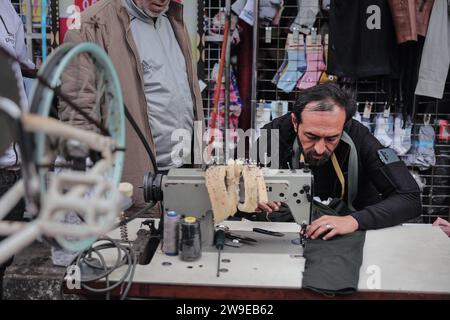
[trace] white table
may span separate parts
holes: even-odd
[[[302,276],[305,261],[300,246],[292,244],[291,239],[297,238],[299,227],[296,223],[284,223],[237,221],[225,222],[234,232],[250,236],[258,240],[257,246],[246,245],[240,248],[225,247],[221,259],[229,259],[227,263],[222,262],[221,267],[229,271],[220,273],[220,277],[216,277],[217,265],[217,252],[212,246],[205,248],[200,259],[194,262],[181,261],[179,257],[167,256],[158,249],[149,265],[137,265],[131,294],[146,295],[157,297],[212,298],[289,298],[316,298],[321,296],[306,290],[301,290]],[[349,296],[358,298],[433,297],[450,298],[450,239],[439,228],[428,225],[408,225],[367,232],[357,294]],[[252,227],[258,227],[286,233],[284,237],[275,237],[251,232]],[[141,223],[138,219],[129,226],[130,236],[135,234]],[[113,272],[110,279],[114,281],[121,277],[124,267]],[[115,260],[114,251],[106,257],[111,262]],[[114,238],[119,238],[117,230],[110,234]]]

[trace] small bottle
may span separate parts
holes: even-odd
[[[180,234],[181,232],[180,241],[180,259],[184,261],[195,261],[201,257],[201,237],[200,224],[195,217],[187,217],[183,219],[180,225]]]

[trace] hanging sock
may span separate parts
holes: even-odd
[[[284,2],[283,0],[261,0],[259,3],[259,19],[262,25],[270,25],[279,12],[283,8]],[[234,4],[233,4],[232,8],[235,13],[239,13],[239,18],[241,19],[253,27],[254,17],[254,0],[249,0],[245,1],[239,0]]]
[[[384,115],[379,113],[376,117],[375,122],[375,128],[374,135],[384,147],[390,147],[392,143],[392,139],[389,137],[387,133],[388,129],[388,118],[384,117]]]
[[[288,62],[289,59],[288,58],[287,50],[286,49],[283,61],[281,65],[275,74],[275,75],[271,82],[276,85],[277,85],[281,76],[281,73],[286,69]]]
[[[417,137],[413,139],[412,147],[403,160],[409,166],[414,166],[418,167],[422,171],[428,169],[436,164],[436,160],[434,148],[435,132],[433,127],[429,123],[429,119],[424,121],[424,124],[420,125]],[[417,133],[417,128],[415,130]]]
[[[271,112],[272,120],[273,120],[282,116],[288,113],[288,101],[283,101],[277,100],[279,101],[272,101],[271,104]]]
[[[400,113],[395,119],[394,130],[394,136],[392,148],[395,150],[398,155],[405,155],[410,150],[411,146],[411,134],[412,124],[408,116],[405,125],[403,117]]]
[[[305,34],[309,34],[311,28],[314,24],[316,20],[317,15],[320,10],[319,7],[319,0],[297,0],[298,10],[297,16],[292,24],[291,23],[290,29],[292,32],[296,29]]]
[[[300,80],[297,85],[297,89],[307,89],[316,85],[318,82],[322,73],[326,66],[323,61],[323,49],[322,45],[314,45],[310,46],[307,46],[306,50],[307,60],[307,66],[306,71],[304,75]]]
[[[435,152],[434,150],[435,132],[434,128],[429,124],[429,119],[424,121],[424,125],[421,126],[419,130],[418,144],[417,146],[418,160],[423,163],[425,167],[435,166],[436,161]]]
[[[394,118],[392,114],[390,114],[387,119],[387,126],[386,130],[388,137],[392,140],[391,147],[393,142],[394,136]]]
[[[366,102],[366,103],[363,114],[361,119],[361,123],[372,133],[373,132],[372,130],[371,117],[370,119],[371,115],[372,104],[368,102]]]
[[[289,33],[288,38],[286,45],[286,49],[285,60],[277,73],[274,78],[272,82],[276,81],[277,87],[287,93],[291,93],[299,79],[302,77],[307,68],[305,58],[305,51],[304,44],[302,36],[296,45],[293,40],[293,35]]]
[[[272,24],[273,21],[283,7],[285,1],[281,0],[262,0],[260,2],[259,17],[263,25],[267,25]]]

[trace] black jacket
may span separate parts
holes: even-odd
[[[385,165],[379,158],[377,151],[384,148],[365,126],[353,119],[348,121],[344,128],[355,144],[358,157],[358,185],[356,198],[353,202],[353,206],[357,211],[350,214],[358,221],[360,230],[377,229],[396,225],[421,215],[420,189],[404,163],[400,161]],[[271,150],[270,139],[272,129],[279,129],[279,148],[278,152],[280,168],[286,169],[292,166],[293,146],[296,136],[289,114],[274,120],[262,128],[268,130],[267,148],[269,156],[277,154],[277,150]],[[341,186],[331,162],[329,161],[321,167],[311,168],[314,176],[314,196],[318,196],[323,199],[340,197]],[[341,141],[335,151],[336,156],[347,182],[349,146]],[[347,189],[343,198],[347,200]]]

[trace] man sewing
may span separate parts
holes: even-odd
[[[406,166],[391,150],[383,147],[367,128],[352,118],[357,106],[349,92],[334,84],[322,84],[301,92],[294,106],[293,112],[274,120],[263,128],[268,130],[279,129],[279,150],[271,150],[272,154],[279,153],[280,168],[298,168],[304,163],[312,171],[314,178],[314,198],[327,201],[326,206],[314,201],[312,220],[306,231],[306,236],[315,239],[321,236],[325,241],[337,235],[349,234],[357,230],[379,229],[396,225],[421,215],[420,189]],[[278,202],[260,203],[256,211],[267,211],[269,220],[272,215],[276,217],[282,204]]]

